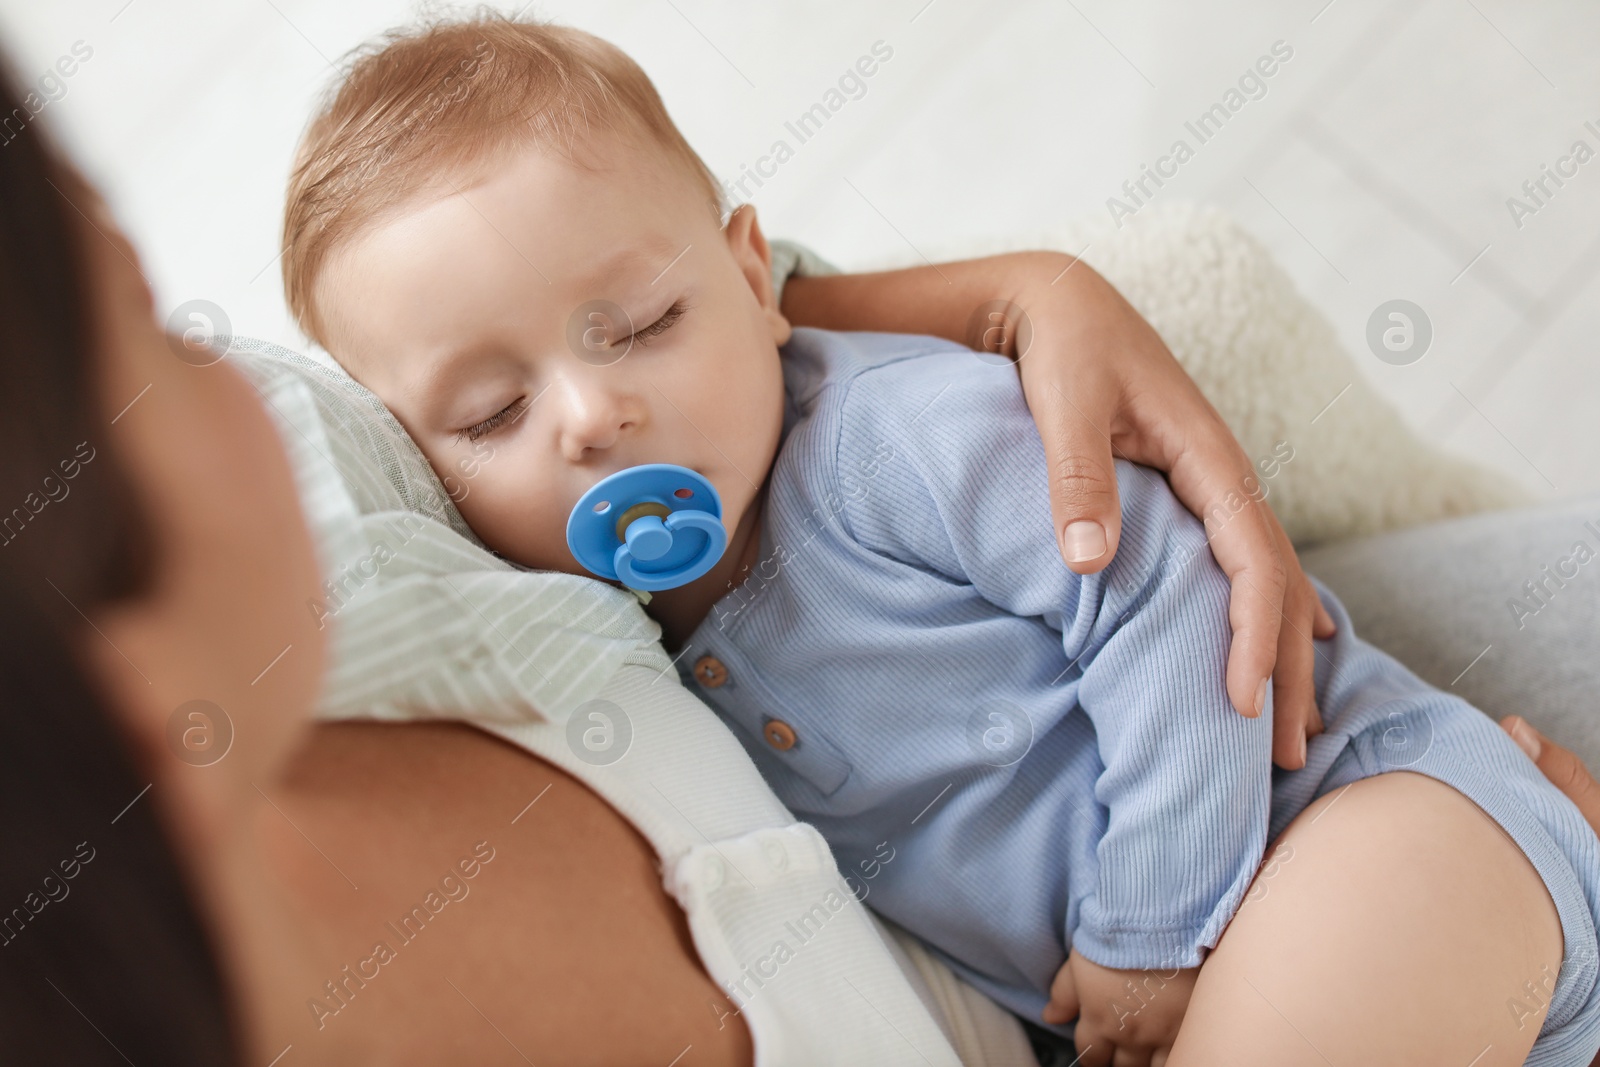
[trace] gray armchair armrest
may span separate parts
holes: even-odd
[[[1459,694],[1497,719],[1515,712],[1556,741],[1571,748],[1593,769],[1600,769],[1600,495],[1527,508],[1479,515],[1321,547],[1302,554],[1305,569],[1324,580],[1346,604],[1361,636],[1389,652],[1434,685]]]

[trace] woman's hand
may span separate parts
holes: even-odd
[[[1269,678],[1273,679],[1273,761],[1288,770],[1304,766],[1305,739],[1323,729],[1314,696],[1314,637],[1330,637],[1335,629],[1263,495],[1255,467],[1219,416],[1148,323],[1092,267],[1059,253],[1027,252],[890,272],[790,278],[783,293],[782,311],[793,325],[935,334],[1017,360],[1026,397],[1038,425],[1051,471],[1049,488],[1055,535],[1067,566],[1084,575],[1107,566],[1117,550],[1121,518],[1113,456],[1164,470],[1177,497],[1206,524],[1214,555],[1232,582],[1230,616],[1233,632],[1226,679],[1229,695],[1238,712],[1252,718],[1263,712]]]
[[[1600,785],[1575,753],[1551,741],[1520,716],[1512,715],[1499,720],[1500,725],[1535,763],[1539,770],[1579,808],[1580,812],[1593,828],[1600,834]]]
[[[1179,499],[1205,522],[1213,553],[1232,583],[1230,610],[1233,636],[1226,685],[1234,706],[1247,717],[1262,713],[1269,677],[1274,679],[1274,761],[1288,769],[1303,767],[1305,738],[1323,727],[1315,704],[1313,637],[1329,637],[1335,629],[1265,498],[1257,470],[1218,415],[1149,324],[1106,282],[1083,263],[1073,262],[1057,282],[1025,286],[1016,300],[1029,316],[1032,335],[1018,361],[1025,394],[1039,424],[1052,471],[1051,503],[1064,559],[1081,574],[1101,570],[1117,551],[1121,515],[1112,456],[1162,469]],[[1050,292],[1075,275],[1077,280],[1063,293]]]

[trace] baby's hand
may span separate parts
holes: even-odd
[[[1148,1064],[1153,1067],[1164,1064],[1185,1013],[1199,969],[1119,970],[1103,967],[1082,956],[1074,948],[1052,984],[1051,999],[1041,1016],[1045,1022],[1058,1026],[1078,1017],[1074,1040],[1082,1067],[1101,1067]]]

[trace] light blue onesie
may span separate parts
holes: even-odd
[[[1485,714],[1426,685],[1389,657],[1354,637],[1342,606],[1323,591],[1340,633],[1317,644],[1316,690],[1327,731],[1310,741],[1306,768],[1270,771],[1271,716],[1240,717],[1224,691],[1230,585],[1210,554],[1201,524],[1177,502],[1160,473],[1118,461],[1124,527],[1115,560],[1098,576],[1068,571],[1052,538],[1043,447],[1012,367],[939,338],[797,329],[784,351],[785,434],[766,489],[759,562],[752,577],[722,598],[692,636],[679,668],[740,738],[781,799],[826,836],[852,885],[870,905],[933,945],[969,980],[1020,1016],[1036,1021],[1069,945],[1108,968],[1195,967],[1241,903],[1269,841],[1317,797],[1363,777],[1404,767],[1452,784],[1495,818],[1530,857],[1558,906],[1566,954],[1530,1064],[1587,1064],[1600,1044],[1596,916],[1600,903],[1600,843],[1580,815]]]

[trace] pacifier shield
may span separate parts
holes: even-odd
[[[568,548],[583,567],[604,578],[620,580],[630,588],[652,591],[674,588],[704,575],[720,558],[728,545],[719,496],[710,482],[692,469],[672,464],[645,464],[621,470],[597,482],[574,506],[567,525]]]

